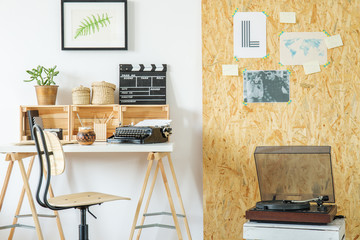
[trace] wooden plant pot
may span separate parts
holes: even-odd
[[[37,86],[39,85],[35,86],[38,104],[39,105],[55,105],[57,94],[58,87],[59,86],[55,85]]]

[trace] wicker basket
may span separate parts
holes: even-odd
[[[101,82],[96,82],[92,83],[92,104],[97,104],[101,105],[110,104],[114,104],[114,92],[116,88],[116,85],[103,81]]]
[[[72,101],[74,105],[85,105],[90,104],[90,88],[84,87],[81,85],[82,86],[72,89]]]

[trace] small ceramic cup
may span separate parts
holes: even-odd
[[[84,145],[89,145],[93,144],[96,138],[96,134],[95,134],[94,130],[89,127],[79,127],[79,130],[76,138],[79,144]]]

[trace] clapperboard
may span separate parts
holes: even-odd
[[[158,65],[153,64],[149,65],[140,64],[136,65],[128,64],[120,64],[120,72],[119,95],[119,104],[133,105],[162,104],[166,104],[166,76],[167,66],[166,64]]]

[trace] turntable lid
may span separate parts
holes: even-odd
[[[331,150],[330,146],[261,146],[256,148],[254,154],[260,192],[262,201],[273,200],[304,200],[327,195],[331,204],[335,202],[334,188],[331,161]]]

